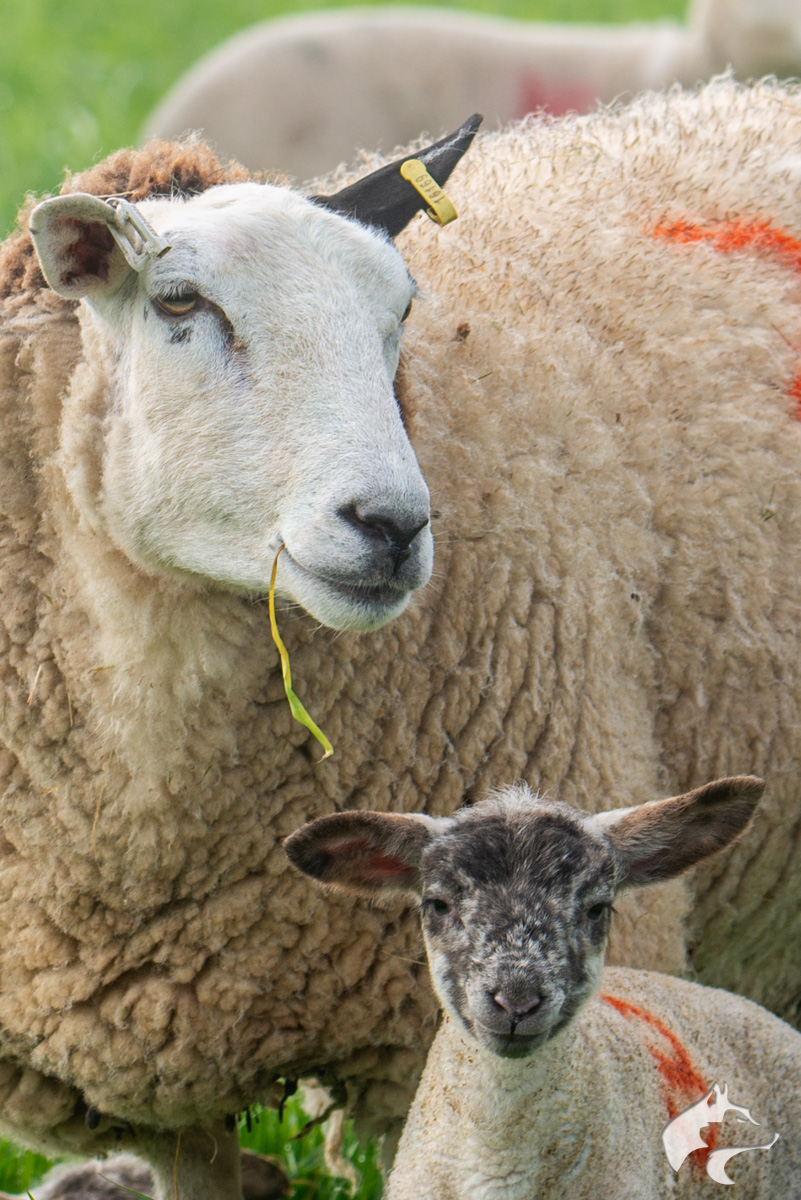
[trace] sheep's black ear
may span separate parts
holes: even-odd
[[[420,862],[423,850],[431,836],[436,822],[424,816],[358,811],[328,815],[308,823],[285,840],[284,849],[293,865],[319,882],[361,895],[372,895],[380,891],[419,891]]]
[[[764,790],[765,783],[752,775],[719,780],[677,797],[648,803],[633,808],[600,814],[594,819],[612,845],[624,873],[621,886],[632,887],[662,881],[673,877],[729,844],[744,831]]]
[[[422,162],[435,182],[442,187],[470,145],[483,117],[475,113],[458,130],[416,154],[410,154],[382,168],[331,196],[313,196],[314,201],[344,216],[385,231],[391,238],[395,237],[428,202],[399,171],[404,163],[412,159]]]

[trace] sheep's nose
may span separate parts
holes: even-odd
[[[366,537],[386,543],[394,559],[399,563],[405,561],[411,554],[410,546],[414,539],[429,523],[428,513],[421,521],[417,513],[412,519],[404,520],[395,513],[374,509],[354,503],[340,508],[340,515]]]
[[[507,999],[502,993],[498,992],[493,997],[494,1002],[505,1012],[513,1026],[518,1024],[533,1013],[540,1005],[543,997],[538,993],[514,1003]]]

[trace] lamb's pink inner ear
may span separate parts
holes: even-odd
[[[385,890],[417,890],[421,853],[431,833],[428,827],[414,816],[364,811],[334,814],[313,821],[285,839],[284,848],[291,862],[304,873],[325,884],[366,895]]]
[[[746,829],[765,786],[762,780],[750,775],[718,780],[680,796],[639,806],[617,816],[612,812],[603,815],[600,821],[626,872],[623,887],[640,886],[672,878],[733,842]]]
[[[415,875],[409,864],[399,857],[376,848],[368,838],[359,838],[337,839],[334,845],[321,846],[321,852],[336,860],[339,868],[336,873],[338,881],[344,885],[348,883],[379,889],[386,885],[402,886],[412,883]]]

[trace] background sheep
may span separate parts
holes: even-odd
[[[697,95],[652,96],[618,112],[527,125],[481,139],[448,184],[462,217],[442,232],[422,217],[396,240],[423,293],[408,319],[398,394],[432,498],[437,557],[433,579],[398,620],[367,636],[330,636],[302,611],[284,610],[281,623],[302,697],[337,749],[326,763],[287,709],[265,606],[214,582],[237,556],[233,538],[204,576],[134,563],[109,533],[108,506],[124,521],[123,473],[103,477],[125,406],[109,411],[109,389],[126,385],[132,356],[108,352],[108,330],[89,308],[43,288],[27,230],[2,249],[3,556],[2,725],[4,756],[0,1111],[6,1131],[49,1149],[115,1149],[124,1120],[160,1135],[165,1161],[186,1128],[211,1122],[227,1148],[222,1120],[288,1077],[316,1073],[377,1129],[403,1114],[436,1017],[410,915],[323,902],[286,864],[279,840],[309,818],[346,806],[446,814],[483,793],[492,779],[518,777],[582,807],[688,788],[704,779],[754,768],[769,781],[762,813],[725,863],[701,871],[687,896],[677,882],[643,892],[622,911],[614,961],[684,970],[687,949],[702,979],[740,990],[792,1018],[800,995],[801,874],[793,868],[798,832],[798,521],[801,432],[797,420],[798,194],[801,99],[796,89],[717,82]],[[361,249],[302,272],[297,288],[319,308],[315,336],[280,363],[302,387],[304,365],[325,383],[324,347],[340,405],[353,406],[349,380],[383,389],[382,423],[403,450],[388,384],[390,350],[355,374],[332,369],[366,332],[378,306],[390,340],[411,286],[388,243],[296,198],[287,233],[324,227]],[[260,506],[276,499],[262,478],[204,471],[238,449],[231,435],[254,409],[247,369],[241,372],[227,430],[208,437],[222,378],[242,345],[205,306],[198,315],[220,331],[209,382],[189,386],[194,425],[179,411],[165,440],[177,485],[211,478],[197,516],[212,517],[207,499]],[[121,153],[66,186],[86,193],[176,197],[141,206],[164,233],[210,208],[178,197],[230,179],[206,151],[194,145]],[[232,254],[225,301],[237,320],[290,319],[298,292],[263,287],[285,234],[264,253]],[[363,252],[396,308],[350,286]],[[315,462],[354,462],[358,441],[324,449],[311,429]],[[159,361],[174,373],[188,347],[184,336]],[[300,455],[294,496],[311,487],[308,455]],[[244,433],[246,455],[262,432],[256,420]],[[375,463],[373,428],[359,470]],[[200,268],[211,248],[205,235],[194,246]],[[94,1131],[84,1123],[90,1105],[103,1117]]]
[[[468,111],[480,110],[492,128],[544,107],[551,112],[587,111],[594,103],[676,82],[692,85],[732,65],[739,78],[797,75],[801,66],[801,5],[798,0],[691,0],[686,27],[668,20],[605,26],[522,21],[446,10],[395,7],[385,10],[359,8],[286,17],[258,24],[223,42],[180,79],[145,124],[144,136],[173,137],[197,129],[224,155],[231,155],[252,169],[281,169],[303,180],[321,174],[339,159],[350,162],[360,148],[401,146],[422,131],[454,128]]]
[[[537,1200],[594,1197],[606,1192],[631,1200],[651,1200],[659,1196],[714,1196],[721,1182],[735,1182],[752,1197],[796,1196],[801,1165],[801,1034],[742,997],[654,973],[602,967],[613,903],[619,891],[670,878],[727,844],[745,828],[764,787],[760,780],[746,777],[718,781],[684,796],[590,817],[556,801],[534,797],[527,788],[508,789],[448,819],[378,813],[340,813],[318,819],[291,836],[284,845],[291,861],[313,879],[367,897],[400,891],[418,896],[432,981],[445,1012],[403,1134],[387,1192],[388,1200]],[[771,1149],[782,1134],[774,1155],[752,1152],[738,1157],[734,1180],[719,1171],[716,1124],[730,1107],[742,1114],[737,1098],[759,1116],[760,1132],[729,1129],[721,1145]],[[707,1139],[682,1137],[678,1120],[663,1148],[665,1125],[697,1103]],[[697,1145],[704,1148],[681,1172],[682,1162]]]

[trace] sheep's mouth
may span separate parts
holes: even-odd
[[[346,580],[321,570],[311,570],[301,565],[286,548],[281,558],[287,569],[287,582],[295,600],[308,612],[327,626],[340,630],[369,631],[379,628],[400,614],[408,603],[413,589],[399,581],[366,582]]]

